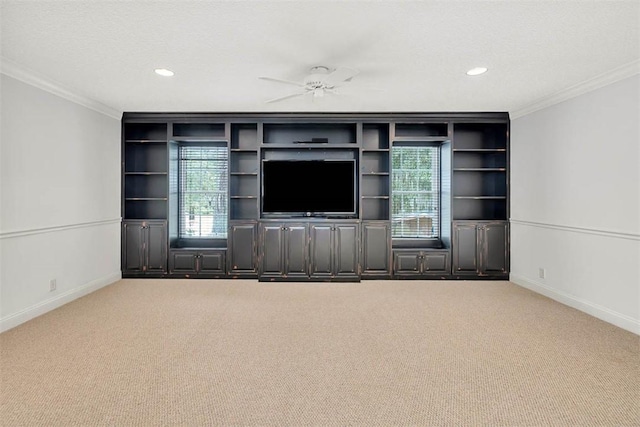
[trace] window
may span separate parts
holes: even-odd
[[[226,145],[210,143],[202,144],[184,143],[179,146],[179,233],[181,238],[227,238],[228,199],[228,154]]]
[[[440,194],[440,180],[439,153],[440,149],[438,145],[419,145],[406,143],[408,144],[394,144],[392,151],[392,238],[439,238]]]

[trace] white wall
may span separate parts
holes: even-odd
[[[2,91],[0,144],[0,331],[8,329],[120,278],[120,125],[118,120],[2,74],[0,82]],[[56,278],[58,290],[49,292],[49,281]]]
[[[636,75],[514,120],[511,126],[511,231],[512,281],[640,335],[640,76]],[[546,270],[545,278],[539,278],[539,267]]]

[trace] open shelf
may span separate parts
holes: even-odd
[[[125,200],[125,205],[124,214],[126,219],[165,219],[167,214],[167,198],[161,199],[139,200]]]
[[[167,123],[127,123],[124,129],[124,137],[125,141],[140,142],[167,142]]]
[[[234,124],[231,125],[231,151],[242,151],[257,150],[258,142],[258,125],[255,123],[241,124]]]
[[[380,175],[374,174],[362,175],[361,190],[361,197],[380,196],[384,196],[388,197],[390,193],[390,180],[389,174]]]
[[[389,124],[385,123],[375,124],[367,123],[363,124],[362,145],[362,151],[370,151],[387,150],[390,148],[389,141]]]
[[[453,146],[454,150],[489,150],[506,149],[507,139],[507,125],[504,123],[456,123],[454,126],[454,137]]]
[[[216,140],[226,140],[225,123],[173,123],[173,136],[176,138],[202,138],[209,141],[213,139]]]
[[[389,197],[387,196],[385,197],[361,197],[361,205],[362,209],[361,214],[361,218],[364,220],[389,220]]]
[[[245,196],[257,197],[258,193],[257,174],[232,174],[230,177],[230,183],[231,197],[247,197]]]
[[[133,122],[124,124],[123,131],[123,188],[122,199],[123,207],[122,214],[124,219],[166,219],[167,209],[168,174],[167,169],[167,133],[168,127],[167,123],[139,123]]]
[[[231,123],[230,154],[230,184],[229,188],[230,194],[229,216],[230,220],[258,219],[258,215],[259,191],[258,185],[259,181],[258,138],[260,125],[256,123]]]
[[[487,199],[479,198],[455,198],[454,203],[453,214],[454,220],[478,220],[479,218],[483,220],[506,220],[507,211],[506,210],[507,207],[506,198],[501,198],[495,199],[491,198]]]
[[[230,165],[230,169],[231,173],[235,173],[256,174],[256,176],[259,171],[259,165],[258,161],[257,152],[251,151],[247,152],[244,151],[240,152],[233,152],[231,156]]]
[[[257,197],[236,197],[232,196],[230,199],[230,220],[247,220],[254,219],[258,218],[258,202]]]
[[[268,145],[302,146],[323,146],[323,148],[334,145],[343,145],[352,146],[356,144],[356,123],[265,123],[263,126],[263,144]],[[327,142],[317,142],[313,140],[322,141]]]
[[[368,173],[390,173],[389,154],[388,150],[383,152],[362,152],[361,171],[363,174]]]
[[[139,172],[146,173],[152,172],[159,173],[167,173],[167,149],[166,144],[126,143],[125,145],[125,173]]]
[[[393,137],[394,141],[401,140],[413,140],[417,138],[424,141],[424,138],[432,138],[436,140],[441,140],[448,137],[448,123],[395,123],[395,132]]]
[[[508,216],[508,156],[507,152],[508,128],[508,123],[455,123],[453,138],[453,167],[452,196],[453,220],[506,220]]]
[[[507,158],[505,149],[500,151],[454,151],[454,160],[453,164],[454,170],[473,169],[506,169],[507,165]]]
[[[167,198],[167,184],[166,173],[158,174],[148,174],[129,174],[125,175],[124,195],[126,199],[150,199]]]
[[[464,196],[497,196],[506,197],[506,172],[485,171],[485,172],[469,171],[463,172],[454,172],[453,181],[453,197]]]

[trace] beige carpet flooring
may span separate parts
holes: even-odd
[[[365,281],[361,283],[262,283],[246,280],[122,280],[0,335],[1,357],[1,422],[3,426],[433,426],[555,426],[640,426],[640,337],[507,282],[425,281]]]

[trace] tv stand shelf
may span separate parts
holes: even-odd
[[[509,118],[507,113],[148,113],[125,112],[122,121],[122,191],[121,200],[123,224],[122,265],[123,277],[250,278],[266,281],[358,281],[364,279],[509,279]],[[182,145],[213,143],[224,149],[225,171],[215,179],[226,198],[212,215],[226,215],[227,230],[217,225],[214,238],[197,239],[180,228],[181,221],[194,221],[189,212],[180,211],[183,182],[178,157]],[[428,157],[417,154],[415,164],[437,162],[432,171],[411,165],[403,153],[427,153]],[[190,194],[210,192],[213,186],[204,179],[201,189]],[[415,150],[411,147],[428,147],[428,150]]]

